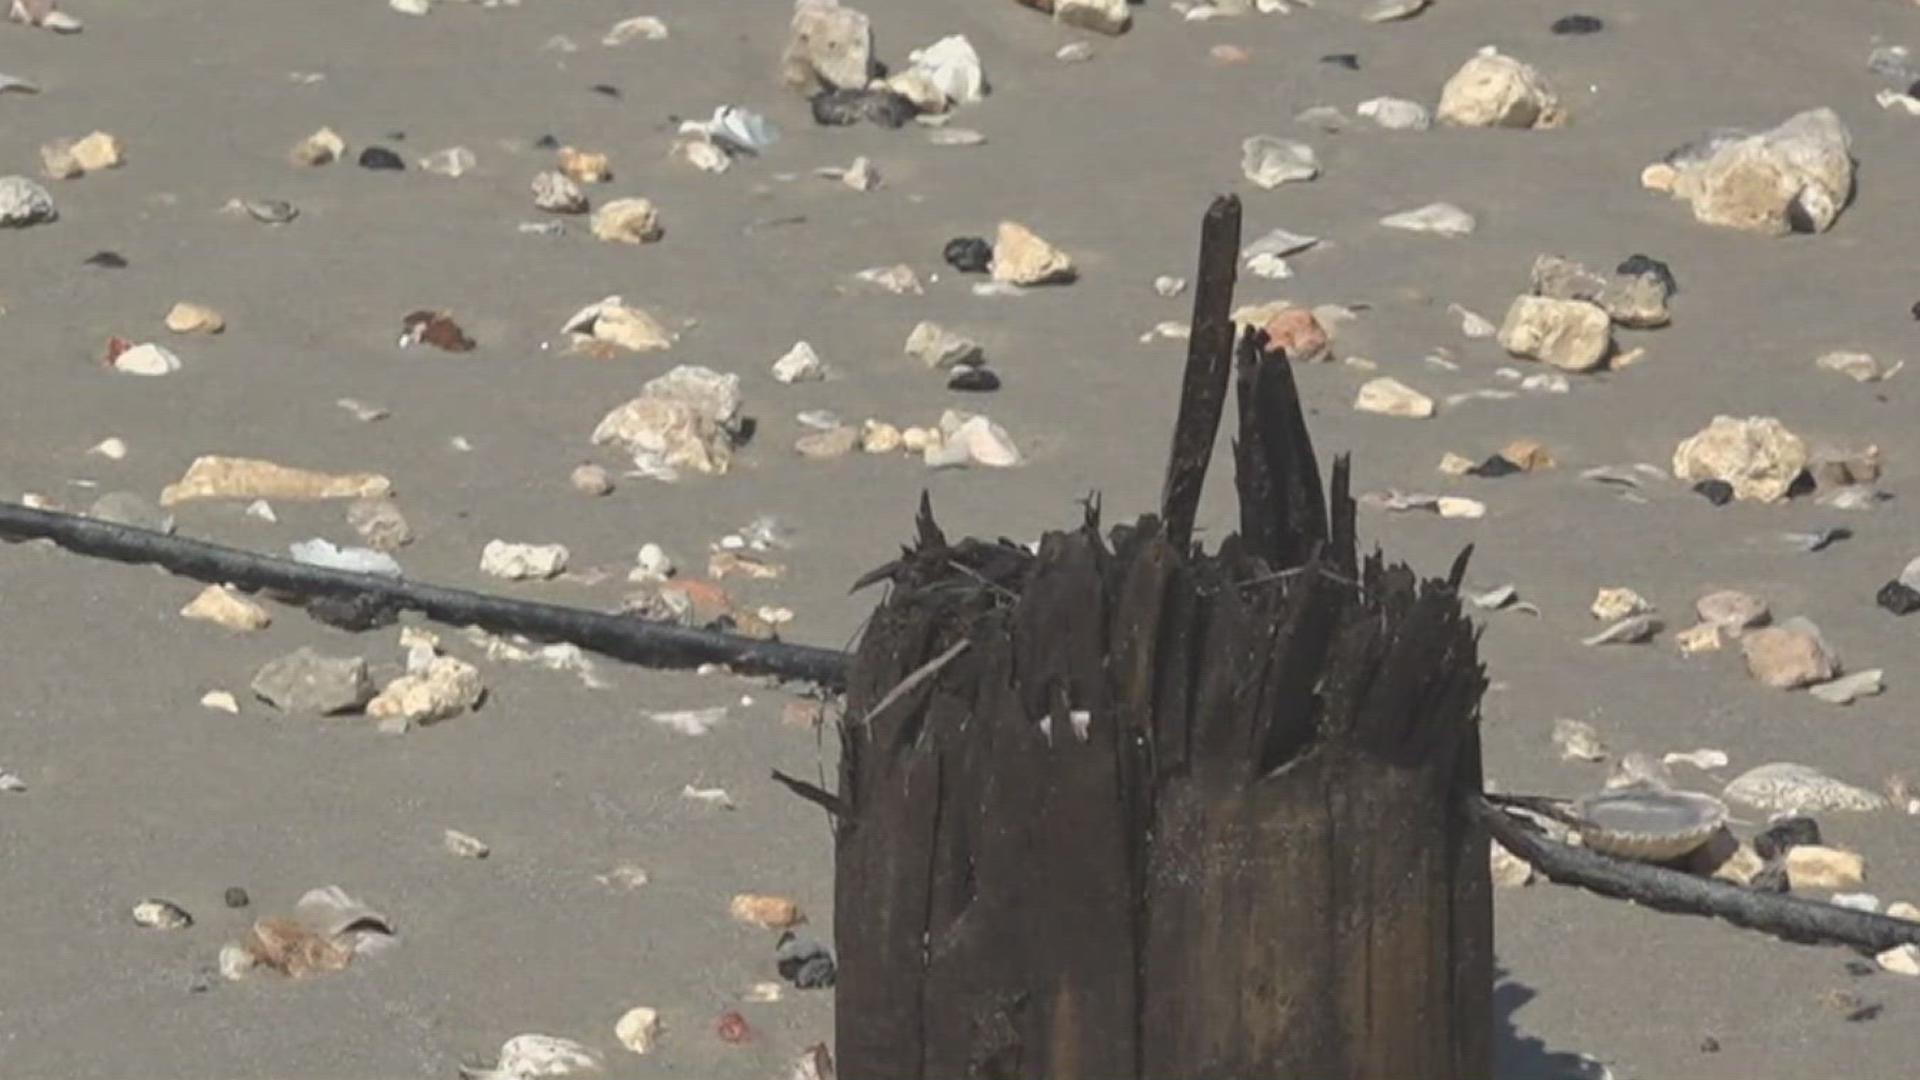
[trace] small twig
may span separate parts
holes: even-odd
[[[1484,825],[1498,842],[1557,884],[1569,885],[1669,913],[1708,916],[1792,942],[1808,944],[1840,944],[1875,953],[1904,944],[1920,944],[1920,923],[1793,897],[1762,892],[1653,865],[1623,860],[1551,841],[1533,826],[1501,809],[1478,792],[1466,795],[1466,810]]]
[[[1019,594],[989,579],[979,572],[956,560],[949,559],[946,564],[951,568],[971,578],[979,584],[1002,595],[1010,602],[1018,602]]]
[[[1317,571],[1320,576],[1327,580],[1353,588],[1359,588],[1361,584],[1357,580],[1338,574],[1321,566],[1309,564],[1263,574],[1241,581],[1233,583],[1235,588],[1247,588],[1293,577],[1312,571]]]
[[[775,768],[771,773],[771,778],[785,787],[793,794],[824,809],[829,814],[836,818],[846,817],[846,808],[842,799],[837,795],[815,784],[789,776]]]
[[[970,641],[963,638],[955,643],[942,653],[905,676],[892,688],[862,717],[857,720],[861,723],[870,723],[890,706],[933,676],[970,647]]]
[[[1553,797],[1488,793],[1483,796],[1489,802],[1502,807],[1513,807],[1567,825],[1578,828],[1586,823],[1570,810],[1571,801]]]

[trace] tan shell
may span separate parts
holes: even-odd
[[[1602,853],[1640,861],[1663,862],[1681,857],[1702,846],[1725,821],[1727,812],[1722,801],[1704,794],[1666,790],[1644,785],[1636,785],[1586,797],[1575,803],[1575,812],[1584,822],[1579,829],[1584,846]]]

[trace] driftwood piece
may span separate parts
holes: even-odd
[[[1161,502],[1161,513],[1169,543],[1182,551],[1190,543],[1195,516],[1227,396],[1233,352],[1232,304],[1241,239],[1241,206],[1237,196],[1216,197],[1203,220],[1187,363]]]
[[[1288,361],[1243,338],[1236,478],[1250,532],[1205,555],[1152,515],[1103,535],[1094,509],[1080,528],[1046,535],[1036,555],[1010,543],[948,542],[923,505],[917,544],[876,574],[894,585],[870,623],[850,672],[836,812],[837,1051],[847,1080],[1394,1077],[1479,1078],[1489,1071],[1493,938],[1485,834],[1453,794],[1480,789],[1477,705],[1486,681],[1453,586],[1351,551],[1353,509],[1340,463],[1330,508],[1313,466]],[[1170,477],[1199,484],[1194,432],[1177,429]],[[1188,390],[1226,368],[1223,354],[1189,357]],[[1182,406],[1181,425],[1204,421],[1208,409]],[[941,656],[938,672],[901,687]]]
[[[1469,809],[1502,845],[1556,883],[1582,888],[1608,897],[1625,900],[1663,912],[1716,917],[1737,926],[1802,944],[1841,944],[1876,953],[1905,944],[1920,944],[1920,922],[1839,907],[1834,904],[1762,892],[1661,867],[1623,860],[1557,842],[1475,793],[1464,796]]]
[[[771,675],[838,688],[844,684],[847,654],[834,650],[764,641],[616,615],[325,568],[83,517],[0,502],[0,538],[46,539],[74,553],[126,563],[158,565],[174,574],[212,584],[228,583],[247,590],[269,589],[305,597],[326,596],[366,600],[456,626],[478,625],[492,632],[524,634],[537,639],[565,641],[622,661],[664,668],[689,668],[708,663],[724,664],[742,673]]]

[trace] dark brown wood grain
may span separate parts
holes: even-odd
[[[1234,327],[1232,305],[1241,239],[1241,205],[1236,195],[1216,197],[1203,219],[1187,358],[1160,507],[1166,535],[1175,547],[1183,550],[1190,541],[1200,497],[1226,401],[1233,365]]]
[[[1251,332],[1240,342],[1235,467],[1243,531],[1205,553],[1189,537],[1213,432],[1188,426],[1225,407],[1207,402],[1216,356],[1194,350],[1171,457],[1165,513],[1104,531],[1094,507],[1078,527],[1046,534],[1035,553],[1009,542],[949,541],[923,502],[916,543],[868,578],[892,584],[851,663],[835,821],[839,1073],[850,1080],[1225,1080],[1476,1080],[1489,1072],[1493,951],[1486,832],[1456,795],[1479,789],[1478,703],[1485,684],[1474,630],[1460,610],[1457,575],[1429,581],[1356,550],[1348,462],[1336,460],[1330,493],[1321,481],[1288,362]],[[962,641],[966,649],[928,675],[923,670]],[[1209,237],[1231,219],[1209,213]],[[1209,294],[1196,311],[1231,303]]]

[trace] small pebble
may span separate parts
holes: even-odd
[[[609,471],[600,465],[588,463],[576,467],[570,474],[570,484],[578,492],[591,496],[603,496],[612,492],[615,486],[614,481]]]
[[[736,1045],[752,1041],[752,1031],[747,1021],[738,1011],[728,1010],[720,1015],[715,1024],[716,1033],[723,1042]]]
[[[635,1007],[623,1014],[616,1024],[615,1033],[619,1042],[633,1053],[643,1055],[650,1053],[656,1046],[660,1031],[659,1015],[657,1010],[649,1007]]]
[[[250,906],[250,897],[245,889],[237,886],[227,887],[223,894],[223,900],[226,906],[231,909],[241,909]]]
[[[194,923],[191,915],[178,905],[164,899],[148,899],[137,903],[132,910],[132,917],[137,924],[150,929],[167,930],[178,930],[190,927]]]
[[[997,391],[1000,386],[1000,380],[993,372],[986,368],[977,366],[961,366],[954,368],[947,382],[948,389],[961,392],[983,393]]]
[[[1581,36],[1600,32],[1604,27],[1603,21],[1598,17],[1582,14],[1570,14],[1554,21],[1549,28],[1553,34],[1567,36]]]
[[[1727,505],[1734,497],[1734,488],[1728,481],[1716,479],[1698,481],[1692,486],[1692,490],[1716,507]]]
[[[461,858],[483,860],[489,857],[491,848],[478,838],[457,830],[448,829],[443,832],[443,846],[451,854]]]
[[[363,168],[376,171],[399,171],[405,169],[405,164],[399,154],[387,148],[379,146],[371,146],[364,149],[358,157],[358,164]]]
[[[1888,582],[1876,593],[1875,600],[1877,606],[1897,616],[1903,616],[1920,609],[1920,591],[1898,580]]]
[[[943,259],[961,273],[982,274],[989,272],[993,256],[993,247],[986,239],[978,237],[960,237],[948,241],[943,250]]]

